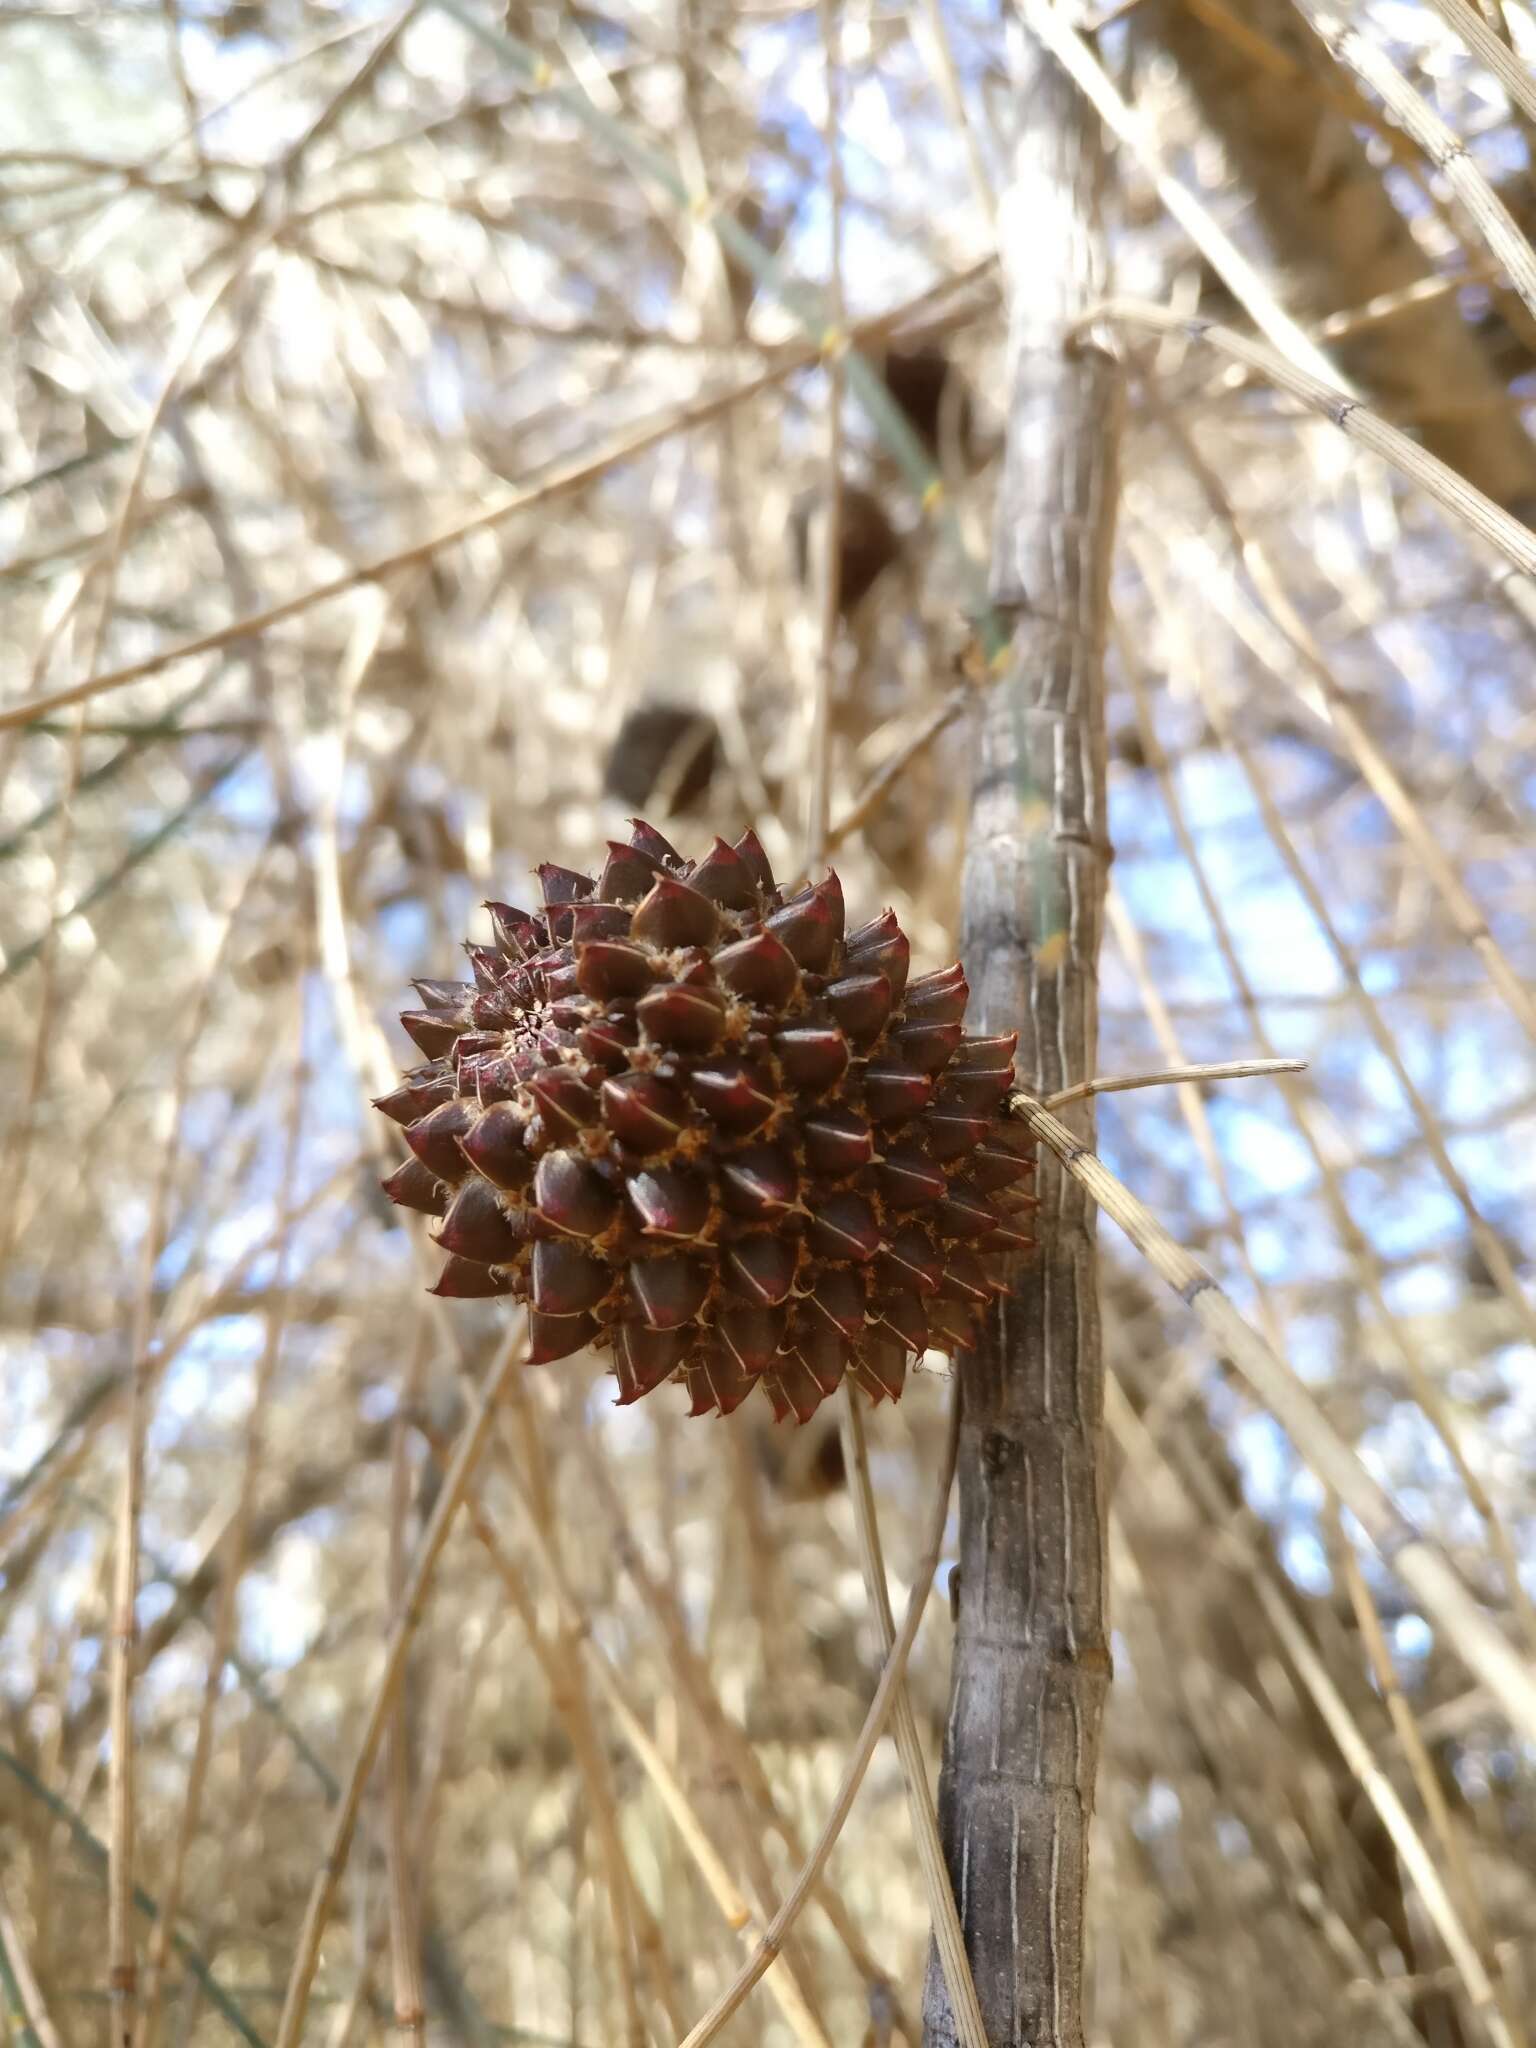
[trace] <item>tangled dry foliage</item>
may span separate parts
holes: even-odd
[[[989,674],[963,619],[986,542],[1005,392],[997,253],[1006,31],[981,5],[492,7],[379,13],[285,0],[40,0],[0,16],[4,721],[0,807],[4,1440],[0,1448],[0,1958],[6,2039],[71,2048],[116,2020],[140,2042],[293,2042],[309,1945],[308,2039],[598,2044],[681,2040],[754,1950],[843,1785],[882,1665],[838,1425],[687,1424],[666,1391],[630,1412],[585,1360],[523,1371],[499,1311],[427,1298],[431,1252],[376,1191],[392,1135],[365,1107],[409,1052],[392,1019],[409,974],[450,972],[458,939],[541,858],[583,866],[641,802],[691,848],[752,823],[783,870],[830,842],[852,904],[896,907],[930,967],[951,957],[964,833],[968,702]],[[1305,5],[1146,0],[1108,9],[1072,59],[1120,127],[1107,202],[1129,402],[1110,645],[1110,812],[1116,856],[1102,984],[1101,1072],[1290,1057],[1307,1072],[1121,1094],[1100,1107],[1100,1152],[1173,1237],[1192,1250],[1527,1659],[1536,1649],[1536,1409],[1532,601],[1518,570],[1536,477],[1522,398],[1536,360],[1529,73],[1536,27],[1525,5]],[[1101,2044],[1523,2044],[1536,1994],[1532,1748],[1193,1315],[1109,1224],[1103,1228],[1115,1655],[1091,1877],[1090,2038]],[[914,2043],[929,1915],[895,1750],[884,1742],[783,1955],[718,2038],[773,2043]],[[870,362],[916,334],[964,379],[927,418],[950,525],[848,403],[775,286],[829,269]],[[897,1620],[929,1544],[950,1392],[935,1374],[865,1422]],[[939,1569],[907,1679],[930,1769],[944,1716],[951,1626]],[[1309,348],[1352,380],[1359,409],[1305,404]],[[1421,448],[1514,517],[1458,507]],[[1268,338],[1226,350],[1145,305]],[[758,280],[720,221],[749,227],[775,264]],[[466,1422],[494,1378],[457,1520]],[[842,139],[836,177],[823,144],[829,76]],[[1032,32],[1066,40],[1049,0],[1027,0]],[[1384,461],[1375,417],[1413,437]],[[137,1650],[116,1651],[137,1581]]]

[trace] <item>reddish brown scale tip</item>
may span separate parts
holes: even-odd
[[[771,1078],[753,1062],[738,1059],[714,1062],[694,1069],[688,1085],[694,1100],[715,1124],[733,1132],[745,1134],[758,1129],[772,1115],[777,1105]]]
[[[720,932],[720,916],[714,902],[688,884],[670,876],[659,877],[633,913],[629,930],[633,939],[663,950],[712,944]]]
[[[608,1293],[618,1277],[612,1267],[569,1238],[542,1240],[533,1246],[531,1265],[531,1297],[535,1310],[552,1317],[573,1316],[596,1307]]]
[[[557,1230],[580,1238],[594,1238],[606,1231],[618,1212],[619,1196],[589,1161],[573,1151],[558,1150],[546,1153],[539,1161],[533,1180],[533,1202],[542,1218]]]
[[[736,994],[748,1000],[780,1009],[791,999],[799,983],[799,970],[792,954],[772,933],[764,930],[721,949],[713,958],[712,966],[719,981]]]
[[[433,1241],[445,1251],[459,1257],[488,1264],[510,1264],[522,1249],[526,1230],[514,1227],[489,1183],[473,1176],[458,1190],[448,1208],[442,1226]]]
[[[384,1185],[399,1205],[441,1219],[439,1293],[456,1298],[513,1298],[530,1304],[531,1359],[555,1361],[591,1345],[609,1354],[624,1404],[670,1379],[686,1385],[692,1413],[729,1414],[760,1386],[776,1417],[807,1419],[849,1374],[871,1400],[899,1398],[910,1354],[929,1345],[965,1350],[1029,1238],[1033,1145],[1002,1109],[1013,1075],[1013,1037],[964,1033],[967,982],[958,964],[910,980],[910,946],[890,910],[849,932],[835,873],[785,899],[756,836],[717,840],[695,864],[639,819],[627,845],[611,844],[599,883],[552,863],[538,870],[542,910],[489,905],[495,944],[467,947],[473,982],[423,979],[405,1025],[427,1061],[376,1105],[404,1129],[412,1155]]]
[[[471,1127],[473,1112],[469,1104],[458,1097],[441,1105],[405,1129],[405,1138],[413,1153],[440,1180],[455,1185],[469,1168],[458,1143]]]
[[[700,1238],[709,1220],[710,1200],[706,1184],[697,1177],[675,1169],[659,1168],[630,1174],[625,1185],[628,1201],[641,1231],[646,1237],[691,1242]]]
[[[456,1256],[450,1256],[445,1262],[435,1287],[429,1291],[440,1297],[454,1299],[481,1299],[504,1296],[511,1293],[513,1284],[509,1277],[484,1264]]]
[[[722,1042],[725,1029],[724,1001],[715,991],[679,983],[651,990],[637,1005],[637,1015],[645,1036],[658,1044],[682,1052],[711,1052]]]
[[[745,910],[757,906],[759,888],[751,867],[738,851],[717,837],[710,852],[688,874],[689,886],[715,904],[729,910]]]
[[[448,1205],[449,1191],[419,1159],[413,1157],[402,1163],[393,1174],[381,1182],[382,1189],[397,1206],[433,1217],[443,1217]]]
[[[680,867],[682,863],[678,852],[662,834],[642,819],[633,818],[628,821],[632,827],[630,844],[632,848],[654,863],[672,867]]]
[[[688,1104],[676,1088],[652,1074],[632,1073],[605,1080],[601,1090],[602,1116],[608,1130],[628,1149],[643,1155],[672,1149],[689,1121]]]

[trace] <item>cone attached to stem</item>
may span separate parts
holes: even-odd
[[[966,982],[959,965],[910,980],[908,942],[890,911],[850,932],[836,874],[785,897],[753,833],[688,862],[654,829],[637,820],[628,844],[613,843],[597,880],[551,864],[540,867],[541,909],[489,904],[495,943],[469,946],[470,982],[417,981],[421,1004],[401,1019],[424,1058],[377,1107],[402,1126],[411,1156],[384,1185],[395,1202],[440,1219],[440,1296],[514,1299],[530,1305],[531,1361],[557,1360],[589,1346],[611,1353],[623,1404],[672,1379],[687,1386],[694,1414],[731,1412],[761,1384],[777,1416],[806,1421],[849,1372],[872,1399],[899,1398],[912,1352],[967,1348],[987,1300],[1006,1290],[1005,1262],[1031,1244],[1033,1147],[1001,1114],[1013,1076],[1013,1039],[965,1034]]]

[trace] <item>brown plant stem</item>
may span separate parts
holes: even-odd
[[[1109,1674],[1104,1617],[1104,1510],[1100,1452],[1102,1377],[1092,1202],[1047,1159],[1042,1162],[1039,1246],[990,1316],[961,1380],[960,1577],[951,1700],[940,1792],[941,1826],[988,2038],[1000,2048],[1081,2048],[1085,1864],[1102,1705]],[[1101,154],[1097,123],[1053,58],[1022,36],[1014,51],[1014,177],[1002,218],[1002,255],[1012,288],[1008,444],[996,523],[992,602],[1014,628],[1006,673],[983,703],[977,739],[961,945],[983,1031],[1020,1027],[1019,1070],[1042,1095],[1084,1082],[1095,1074],[1097,969],[1107,859],[1102,661],[1114,499],[1118,374],[1103,353],[1071,349],[1071,335],[1102,286],[1097,204]],[[953,2048],[958,2031],[939,1968],[930,1958],[925,2015],[926,2048]],[[1042,929],[1039,911],[1055,904],[1055,929]]]

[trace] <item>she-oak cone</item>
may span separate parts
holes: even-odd
[[[402,1126],[412,1155],[384,1185],[397,1204],[443,1219],[436,1241],[448,1256],[435,1293],[528,1301],[531,1361],[557,1360],[588,1346],[612,1352],[623,1405],[672,1378],[687,1384],[694,1414],[731,1412],[761,1383],[777,1415],[806,1421],[849,1371],[872,1399],[900,1398],[910,1353],[969,1347],[987,1302],[1005,1291],[1004,1259],[1031,1244],[1030,1143],[999,1114],[1012,1080],[1015,1038],[965,1035],[966,980],[959,965],[908,982],[909,944],[890,911],[848,934],[836,874],[786,900],[753,833],[690,863],[639,820],[628,845],[613,844],[599,881],[551,864],[538,869],[544,907],[535,914],[491,903],[495,945],[467,947],[474,982],[417,981],[423,1006],[401,1019],[426,1061],[376,1106]]]

